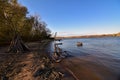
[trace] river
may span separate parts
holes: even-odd
[[[71,39],[64,39],[61,41],[59,41],[63,43],[63,45],[59,46],[62,50],[67,51],[70,55],[74,56],[70,58],[68,60],[69,63],[73,63],[72,66],[70,64],[66,64],[71,70],[74,74],[75,73],[78,78],[78,79],[83,80],[120,80],[120,37],[106,37],[102,38],[87,38]],[[76,47],[77,42],[82,42],[83,44],[83,46],[78,47],[77,45]],[[70,66],[72,67],[69,67]],[[76,69],[73,69],[74,68]]]

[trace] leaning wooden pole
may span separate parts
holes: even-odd
[[[57,52],[56,40],[57,32],[56,32],[54,36],[54,52]]]

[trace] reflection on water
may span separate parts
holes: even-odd
[[[89,70],[91,69],[93,71],[98,75],[101,76],[101,79],[95,79],[98,80],[119,80],[120,78],[120,37],[109,37],[107,38],[86,38],[82,39],[84,38],[78,39],[66,39],[62,40],[63,45],[60,46],[62,49],[69,52],[69,54],[73,55],[74,57],[71,61],[71,62],[76,63],[77,63],[77,66],[83,67],[87,69],[89,66]],[[77,47],[76,44],[78,42],[83,42],[83,46],[81,47]],[[78,72],[82,75],[82,73],[80,73],[82,70]],[[84,64],[84,66],[80,66],[82,64]],[[83,80],[85,80],[84,78]],[[74,59],[76,60],[73,60]]]

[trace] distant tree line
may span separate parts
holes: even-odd
[[[0,0],[0,42],[10,42],[15,35],[18,34],[21,36],[24,41],[31,41],[43,39],[49,38],[51,35],[51,31],[46,27],[47,25],[45,22],[41,21],[42,20],[38,17],[40,16],[34,15],[35,16],[30,15],[32,16],[27,16],[28,12],[27,8],[26,7],[21,5],[22,4],[19,4],[17,0]]]
[[[116,34],[114,35],[116,36],[120,36],[120,32]]]

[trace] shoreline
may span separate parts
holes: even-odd
[[[51,58],[50,54],[51,54],[49,50],[50,46],[47,44],[50,44],[51,41],[44,41],[41,43],[37,42],[27,43],[29,48],[31,51],[32,52],[22,53],[6,53],[3,51],[7,50],[7,47],[4,47],[0,48],[0,77],[1,75],[2,77],[6,70],[6,74],[4,74],[9,79],[6,80],[40,80],[40,76],[37,74],[39,74],[39,70],[41,67],[43,57],[44,58],[51,60]],[[62,76],[61,80],[118,80],[118,77],[108,68],[104,66],[102,66],[98,64],[94,61],[91,60],[96,60],[96,58],[94,57],[91,58],[90,56],[85,57],[81,58],[73,56],[70,57],[66,58],[61,61],[62,62],[57,63],[53,62],[49,67],[54,67],[55,71],[59,72],[63,74],[63,78]]]
[[[31,51],[26,53],[5,53],[4,51],[8,49],[9,48],[5,47],[0,48],[0,63],[1,61],[0,66],[1,66],[0,69],[0,73],[1,79],[4,78],[7,80],[39,80],[40,78],[40,76],[33,77],[35,76],[33,75],[35,75],[37,71],[39,71],[40,68],[42,63],[41,62],[44,57],[48,57],[50,60],[50,55],[46,49],[47,45],[51,42],[49,41],[43,41],[42,43],[36,42],[28,43],[28,46]],[[57,71],[63,73],[65,76],[62,77],[62,80],[75,80],[73,76],[58,63],[53,63],[54,67],[56,70]]]

